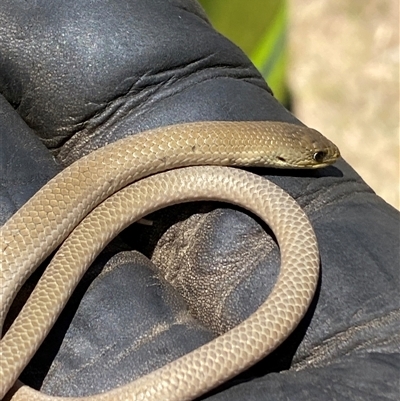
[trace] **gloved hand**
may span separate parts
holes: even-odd
[[[292,122],[298,121],[276,101],[262,78],[239,49],[213,30],[197,3],[188,0],[38,1],[33,5],[19,0],[3,0],[0,5],[0,86],[1,180],[0,218],[3,223],[42,185],[65,166],[93,150],[117,139],[143,130],[174,123],[202,120],[276,120]],[[272,287],[279,268],[279,252],[268,230],[243,211],[215,202],[173,207],[150,216],[152,226],[135,225],[125,232],[104,251],[83,281],[49,337],[21,377],[26,384],[38,387],[43,383],[42,390],[53,395],[75,396],[93,394],[128,382],[190,351],[247,317],[265,298]],[[332,167],[313,171],[293,171],[257,170],[289,192],[306,211],[316,231],[321,253],[321,281],[311,308],[295,332],[272,354],[251,369],[209,395],[210,400],[248,400],[393,399],[398,395],[399,257],[399,213],[378,197],[342,159]]]

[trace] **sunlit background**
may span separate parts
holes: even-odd
[[[306,124],[319,130],[336,143],[340,148],[343,156],[375,191],[389,203],[399,209],[400,178],[399,161],[400,153],[399,118],[399,0],[393,0],[231,0],[201,0],[202,4],[215,27],[242,48],[262,73],[278,98],[284,104],[291,107],[296,116]]]

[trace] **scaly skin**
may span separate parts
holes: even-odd
[[[248,173],[225,168],[197,167],[155,175],[115,194],[91,213],[75,230],[59,251],[33,295],[38,301],[29,303],[0,343],[1,398],[8,391],[45,337],[83,273],[107,242],[133,220],[164,206],[195,199],[225,200],[253,211],[268,223],[278,238],[282,255],[281,272],[273,291],[263,305],[245,321],[222,336],[160,369],[125,386],[88,399],[93,400],[166,400],[183,400],[195,398],[245,369],[276,348],[298,324],[307,309],[313,295],[318,277],[319,257],[314,233],[304,213],[288,195],[267,180]],[[337,147],[315,130],[286,123],[268,122],[201,122],[164,127],[126,138],[96,151],[70,166],[48,183],[3,226],[0,231],[1,267],[0,309],[1,325],[16,293],[35,268],[65,239],[84,217],[100,203],[121,188],[146,176],[177,167],[212,164],[288,168],[318,168],[332,163],[340,156]],[[12,399],[40,400],[54,399],[23,386]],[[71,270],[78,258],[81,264]],[[90,238],[93,250],[87,243]],[[71,254],[75,263],[70,262]]]

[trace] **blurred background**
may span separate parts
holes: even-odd
[[[393,0],[228,0],[200,0],[215,27],[243,49],[263,75],[279,100],[307,125],[319,130],[339,146],[343,156],[379,196],[399,210],[400,178],[399,98],[400,92],[399,49],[399,0]]]

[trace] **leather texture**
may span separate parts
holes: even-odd
[[[206,120],[276,120],[292,122],[298,121],[275,100],[260,75],[237,47],[213,30],[196,2],[180,0],[50,1],[39,0],[31,6],[20,0],[3,0],[0,5],[0,93],[5,97],[0,99],[0,218],[3,223],[39,188],[65,165],[98,147],[130,134],[158,126],[187,121]],[[125,383],[197,347],[216,335],[212,318],[228,326],[242,320],[260,304],[273,284],[279,267],[279,252],[268,229],[242,210],[218,203],[203,203],[169,208],[149,217],[153,225],[134,225],[107,247],[83,281],[50,336],[23,375],[24,382],[51,394],[75,396],[91,394]],[[399,335],[399,213],[377,196],[343,159],[332,168],[309,172],[258,170],[290,193],[306,211],[316,231],[321,253],[321,279],[316,297],[306,317],[289,339],[271,355],[248,371],[206,397],[211,400],[303,400],[336,399],[393,400],[398,397]],[[203,302],[209,310],[193,312]],[[189,282],[187,272],[197,280]]]

